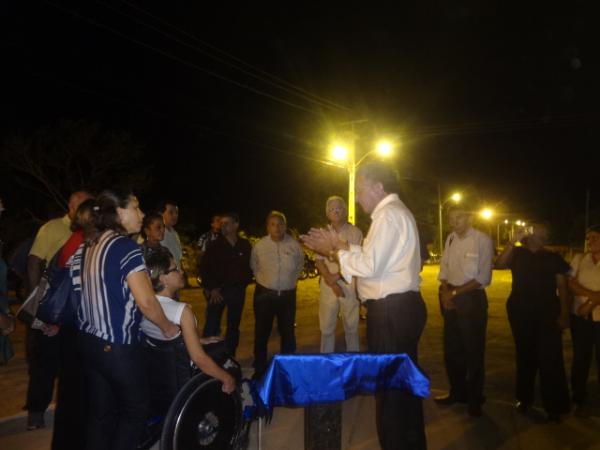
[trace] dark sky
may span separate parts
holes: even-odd
[[[595,140],[598,127],[598,38],[590,3],[574,1],[553,8],[546,3],[492,1],[422,2],[393,2],[392,6],[326,2],[313,6],[282,1],[276,7],[252,3],[242,6],[228,2],[217,10],[196,2],[115,0],[80,2],[53,0],[46,2],[9,2],[2,6],[2,40],[3,66],[1,134],[26,133],[64,118],[96,120],[108,129],[128,130],[146,149],[146,157],[154,167],[154,186],[141,201],[148,204],[163,195],[180,201],[184,226],[206,229],[211,211],[237,209],[249,229],[257,228],[271,207],[288,212],[292,223],[303,229],[314,217],[306,212],[308,202],[322,203],[330,193],[347,193],[344,171],[315,162],[325,158],[330,134],[348,129],[347,121],[369,120],[356,126],[359,153],[367,151],[376,135],[390,136],[402,143],[394,162],[413,195],[422,222],[435,212],[437,181],[445,194],[454,189],[469,190],[478,201],[524,217],[548,219],[556,227],[556,238],[565,241],[584,213],[586,189],[590,189],[592,209],[600,210],[597,170],[600,162]]]

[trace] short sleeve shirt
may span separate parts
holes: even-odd
[[[592,291],[600,291],[600,262],[596,263],[594,261],[591,253],[586,253],[585,255],[579,254],[574,257],[571,263],[572,270],[571,272],[572,276],[576,278],[577,282],[583,287]],[[587,300],[587,297],[579,296],[575,296],[572,309],[572,313],[576,313],[579,306]],[[592,314],[592,319],[595,321],[600,321],[600,308],[594,308]]]
[[[73,258],[71,273],[75,292],[81,296],[78,312],[78,326],[80,330],[112,343],[123,344],[133,344],[139,341],[139,326],[142,316],[137,307],[126,278],[132,273],[146,270],[141,248],[131,239],[111,231],[104,232],[95,244],[85,250],[82,274],[81,261],[84,254],[84,245],[80,246]]]
[[[39,229],[29,254],[37,257],[48,262],[50,261],[66,242],[71,235],[71,231],[70,226],[71,222],[68,216],[66,215],[61,218],[54,219],[47,222]]]
[[[531,303],[544,302],[557,298],[557,294],[556,275],[561,274],[565,275],[570,271],[570,267],[564,259],[559,255],[553,252],[543,249],[533,252],[526,248],[522,247],[514,247],[513,254],[509,266],[511,270],[513,280],[512,284],[511,299],[519,301],[526,301]]]

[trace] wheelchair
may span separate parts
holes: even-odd
[[[245,450],[248,446],[249,433],[251,422],[244,417],[244,406],[253,403],[249,380],[242,380],[241,367],[237,361],[228,355],[222,342],[203,346],[206,353],[238,380],[238,389],[229,395],[221,391],[221,382],[202,373],[191,363],[181,336],[173,341],[158,341],[147,338],[144,348],[152,394],[152,412],[146,423],[144,435],[137,449],[142,450],[153,449],[159,440],[161,450],[211,450],[222,449]]]

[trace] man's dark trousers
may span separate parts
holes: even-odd
[[[367,301],[367,338],[369,351],[375,353],[405,353],[409,355],[414,363],[418,364],[418,342],[425,325],[427,314],[425,304],[419,292],[410,291],[402,294],[391,294],[384,298],[373,301]],[[426,449],[426,442],[422,403],[422,399],[409,393],[393,389],[376,395],[376,414],[378,434],[381,448],[385,450]]]
[[[570,402],[567,381],[564,364],[562,344],[562,333],[557,323],[560,312],[560,305],[557,298],[553,308],[542,309],[529,307],[535,302],[518,301],[514,302],[509,299],[507,306],[508,317],[515,343],[517,369],[516,384],[516,399],[530,406],[534,402],[535,382],[536,375],[539,371],[542,402],[545,410],[550,414],[566,414],[570,407]]]
[[[276,291],[269,289],[257,284],[255,289],[254,300],[255,323],[254,366],[256,376],[260,376],[267,368],[267,347],[272,328],[274,318],[276,317],[281,341],[280,353],[285,354],[293,354],[296,349],[295,331],[294,327],[296,307],[296,289],[283,291]]]
[[[60,340],[57,336],[49,337],[44,335],[40,330],[28,328],[26,336],[26,353],[28,365],[29,381],[28,385],[26,409],[31,413],[44,413],[52,400],[55,379],[58,373],[60,353]]]
[[[478,289],[454,297],[455,309],[442,309],[444,320],[444,360],[450,386],[450,396],[460,401],[467,401],[469,405],[479,407],[483,401],[483,391],[485,372],[485,344],[487,321],[487,313],[488,303],[484,289]]]
[[[220,325],[223,312],[227,306],[227,327],[225,339],[225,345],[230,355],[234,357],[239,341],[239,329],[244,305],[246,285],[241,285],[225,286],[221,288],[221,292],[223,299],[220,303],[210,303],[210,293],[205,291],[207,298],[206,320],[203,335],[204,337],[220,335],[221,331]]]
[[[595,322],[590,319],[571,314],[571,333],[573,344],[573,360],[571,372],[571,378],[573,397],[573,401],[578,404],[585,404],[588,377],[589,371],[593,357],[595,357],[597,365],[600,369],[600,322]]]

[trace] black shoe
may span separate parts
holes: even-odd
[[[515,408],[519,413],[524,414],[529,410],[530,406],[529,404],[521,401],[517,401],[514,406],[515,406]]]
[[[458,403],[463,403],[463,404],[467,403],[466,399],[463,399],[455,397],[449,394],[448,395],[440,396],[434,398],[435,403],[439,405],[445,406],[449,406]]]
[[[27,430],[29,431],[43,428],[45,427],[44,414],[43,412],[29,412],[27,422]]]
[[[482,415],[482,410],[480,402],[479,404],[470,404],[468,407],[468,412],[469,416],[474,417],[481,417]]]

